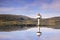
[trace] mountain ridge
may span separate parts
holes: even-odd
[[[32,18],[25,16],[21,15],[17,15],[5,14],[0,14],[0,25],[13,25],[18,24],[16,25],[20,24],[18,25],[25,24],[37,25],[37,19],[36,18]],[[60,17],[53,17],[44,19],[42,17],[41,21],[41,25],[57,25],[55,24],[59,25],[60,23]]]

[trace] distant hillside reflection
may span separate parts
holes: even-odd
[[[0,31],[11,31],[22,30],[26,30],[27,28],[28,27],[18,26],[8,26],[6,27],[0,27]]]
[[[7,26],[5,27],[0,27],[0,31],[13,31],[22,30],[26,30],[34,27],[38,27],[36,26]],[[41,27],[45,27],[57,29],[60,29],[60,28],[59,24],[57,27],[57,25],[55,26],[39,26]]]

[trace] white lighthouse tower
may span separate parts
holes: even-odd
[[[37,36],[40,36],[41,35],[40,28],[41,21],[39,20],[41,20],[41,16],[39,12],[37,15],[38,25],[37,23],[38,29]]]

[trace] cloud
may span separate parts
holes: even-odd
[[[23,9],[23,10],[32,10],[36,8],[38,9],[39,8],[39,11],[40,9],[43,9],[43,10],[48,10],[49,8],[50,10],[56,10],[59,11],[60,10],[60,0],[29,0],[29,1],[28,0],[24,1],[24,0],[12,0],[13,1],[9,0],[8,1],[6,0],[6,1],[3,1],[1,0],[2,2],[0,3],[0,7],[17,7],[17,10],[19,8],[19,9]],[[16,8],[7,8],[7,10],[13,10],[13,9],[16,9]],[[5,9],[5,8],[4,8]],[[3,10],[3,9],[2,9]],[[6,11],[6,10],[5,11]]]
[[[39,12],[43,15],[43,17],[49,17],[47,16],[48,14],[50,18],[51,17],[55,15],[53,14],[60,15],[59,12],[60,14],[60,0],[32,0],[34,1],[30,0],[29,1],[25,0],[27,1],[23,0],[15,0],[11,1],[2,1],[0,4],[0,14],[2,11],[3,14],[9,12],[7,13],[16,14],[14,13],[21,14],[19,13],[27,15],[33,15],[31,14],[35,15],[38,11]],[[2,6],[1,7],[1,5],[2,5]],[[45,15],[46,16],[44,16],[44,15]]]
[[[22,10],[28,10],[27,7],[20,7],[14,8],[16,7],[12,7],[6,8],[8,7],[2,7],[1,9],[0,7],[0,12],[11,12],[19,10],[21,11]]]
[[[23,7],[26,8],[28,10],[37,10],[35,9],[39,10],[43,9],[44,10],[49,10],[56,11],[60,11],[60,0],[35,0],[34,2],[26,5]]]
[[[11,8],[0,8],[0,12],[9,12],[15,9]]]
[[[41,8],[45,10],[50,9],[51,10],[60,11],[60,0],[53,0],[53,2],[49,4],[45,3],[42,3],[42,4]]]

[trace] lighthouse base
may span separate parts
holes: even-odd
[[[36,33],[38,37],[39,36],[41,35],[41,32],[38,32]]]

